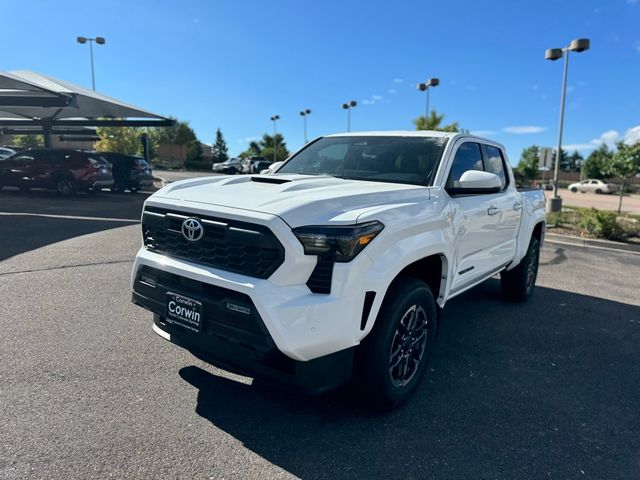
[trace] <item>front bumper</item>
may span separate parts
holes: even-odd
[[[177,345],[188,350],[197,357],[213,365],[238,373],[260,378],[309,393],[317,393],[334,388],[350,378],[353,361],[353,347],[309,361],[298,361],[286,356],[277,348],[251,298],[244,294],[196,281],[147,266],[139,268],[134,280],[132,302],[154,313],[153,329],[159,335]],[[204,306],[201,332],[192,332],[165,321],[167,292],[177,293],[202,302]]]

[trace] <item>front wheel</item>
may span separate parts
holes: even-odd
[[[573,187],[569,190],[571,190],[571,192],[575,193],[579,190],[575,187]]]
[[[603,190],[598,188],[599,189],[596,189],[595,193],[598,194],[603,194]]]
[[[522,302],[526,301],[534,290],[538,272],[540,248],[539,240],[536,237],[532,238],[526,254],[517,266],[511,270],[501,272],[501,286],[503,294],[510,300],[517,302]]]
[[[437,318],[435,301],[428,284],[413,278],[404,278],[394,283],[387,294],[378,315],[373,329],[360,347],[356,372],[356,382],[360,384],[365,399],[372,407],[385,410],[393,408],[405,402],[417,387],[426,370],[435,340],[437,328]]]
[[[68,176],[63,176],[65,177],[60,177],[56,183],[56,190],[59,195],[64,196],[70,196],[75,192],[75,188],[74,183],[72,178]]]

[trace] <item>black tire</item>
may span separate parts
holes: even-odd
[[[63,196],[69,196],[75,194],[75,187],[73,178],[70,176],[60,176],[56,182],[55,188],[58,195]]]
[[[501,272],[501,289],[506,298],[512,301],[519,302],[524,302],[529,298],[534,289],[538,271],[540,250],[539,240],[534,237],[531,240],[526,254],[517,266],[511,270]]]
[[[437,317],[435,300],[431,291],[427,284],[419,280],[407,277],[397,280],[391,287],[385,298],[372,331],[365,339],[358,350],[355,381],[363,395],[363,400],[373,408],[387,410],[397,407],[406,401],[416,389],[426,370],[431,354],[437,331]]]
[[[602,190],[598,188],[599,189],[596,189],[595,193],[598,194],[603,194],[603,191]]]
[[[21,192],[25,192],[25,193],[30,191],[30,187],[26,186],[20,186],[19,189]]]
[[[576,187],[572,187],[571,190],[571,192],[576,193],[578,191]]]

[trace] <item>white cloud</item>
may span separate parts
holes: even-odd
[[[364,99],[360,102],[364,105],[374,105],[378,103],[380,103],[384,100],[383,96],[377,94],[373,94],[370,98]]]
[[[494,135],[497,133],[495,131],[489,130],[473,130],[470,132],[472,135],[481,136],[489,136]]]
[[[241,138],[236,141],[239,143],[249,143],[253,141],[257,141],[261,138],[259,137],[244,137],[246,138]]]
[[[590,143],[586,143],[588,144],[565,144],[562,146],[563,150],[571,152],[572,151],[576,151],[592,150],[596,148],[596,146]]]
[[[610,148],[615,147],[615,143],[620,139],[620,134],[615,130],[609,130],[601,134],[599,138],[591,140],[591,143],[596,146],[600,145],[605,144]]]
[[[633,144],[640,141],[640,125],[628,129],[625,133],[624,138],[625,143],[629,144]]]
[[[397,94],[397,90],[394,88],[390,89],[388,91],[389,94]]]
[[[547,130],[547,127],[537,126],[509,126],[511,127],[506,127],[501,130],[507,133],[518,134],[533,134],[540,133]]]
[[[609,130],[602,133],[599,137],[592,139],[589,143],[575,144],[570,144],[562,145],[564,149],[569,151],[576,150],[592,150],[604,145],[611,149],[615,149],[616,143],[622,139],[625,143],[630,144],[640,141],[640,125],[627,129],[623,137],[622,138],[618,131],[614,130]]]
[[[393,81],[395,83],[402,83],[405,81],[401,78],[394,78]]]

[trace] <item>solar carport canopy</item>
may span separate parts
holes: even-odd
[[[21,70],[8,72],[0,71],[0,128],[9,134],[12,127],[39,126],[46,139],[56,127],[87,126],[172,126],[174,121],[75,84],[30,71]]]

